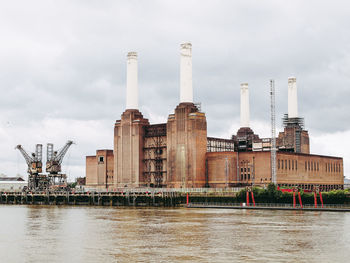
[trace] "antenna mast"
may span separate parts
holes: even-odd
[[[275,87],[274,80],[270,80],[270,89],[271,109],[271,177],[272,183],[277,184],[276,165],[276,132],[275,113]]]

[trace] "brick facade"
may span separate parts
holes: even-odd
[[[126,110],[115,124],[114,133],[114,150],[98,150],[95,156],[86,156],[86,184],[91,187],[112,189],[124,187],[172,187],[176,188],[223,187],[243,186],[251,184],[265,186],[271,182],[271,170],[270,151],[252,151],[248,146],[247,151],[239,152],[235,151],[232,145],[235,140],[225,140],[213,138],[207,138],[207,126],[205,114],[199,111],[193,103],[180,103],[176,108],[174,114],[169,115],[167,123],[151,125],[138,110]],[[277,177],[277,183],[281,186],[300,186],[306,189],[311,189],[315,186],[320,186],[325,190],[343,188],[343,159],[338,157],[332,157],[309,154],[309,136],[307,131],[301,129],[297,140],[295,129],[288,127],[278,137],[277,144],[282,147],[277,153],[276,163]],[[208,152],[207,145],[211,150],[217,148],[216,152]],[[300,153],[295,152],[299,146]]]

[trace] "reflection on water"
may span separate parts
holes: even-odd
[[[0,206],[0,262],[197,262],[236,262],[240,261],[311,262],[348,262],[350,255],[350,213],[283,211],[199,209],[131,208],[30,206]]]

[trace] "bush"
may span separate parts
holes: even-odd
[[[277,189],[276,185],[272,184],[268,184],[267,190],[260,187],[253,187],[252,192],[253,190],[254,198],[256,203],[293,203],[293,193],[289,192],[283,192]],[[350,190],[335,190],[330,192],[322,192],[322,195],[324,204],[339,204],[350,203]],[[304,204],[314,204],[314,193],[305,193],[302,191],[300,191],[302,202]],[[246,189],[243,189],[236,194],[236,202],[246,202]],[[296,203],[299,204],[298,195],[296,192]],[[317,194],[317,203],[320,204],[320,198]],[[251,199],[251,195],[249,195],[250,201]]]

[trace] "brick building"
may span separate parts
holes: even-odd
[[[137,72],[137,54],[133,52],[128,53],[127,68],[127,93],[126,110],[116,122],[114,130],[114,150],[96,150],[96,156],[86,156],[86,186],[103,189],[113,189],[127,187],[170,187],[174,188],[229,187],[251,185],[259,185],[263,186],[271,182],[271,138],[260,139],[249,126],[249,97],[248,84],[242,84],[241,91],[241,127],[238,132],[229,139],[207,137],[207,124],[205,115],[193,101],[192,78],[192,64],[191,43],[181,44],[180,69],[180,102],[173,114],[170,114],[166,123],[151,125],[138,109]],[[309,134],[304,128],[303,119],[298,117],[297,110],[296,79],[291,77],[288,81],[288,111],[283,120],[285,128],[276,139],[278,152],[276,160],[277,184],[281,186],[299,186],[305,189],[313,189],[316,185],[326,190],[343,188],[344,183],[342,158],[310,154],[309,139]]]

